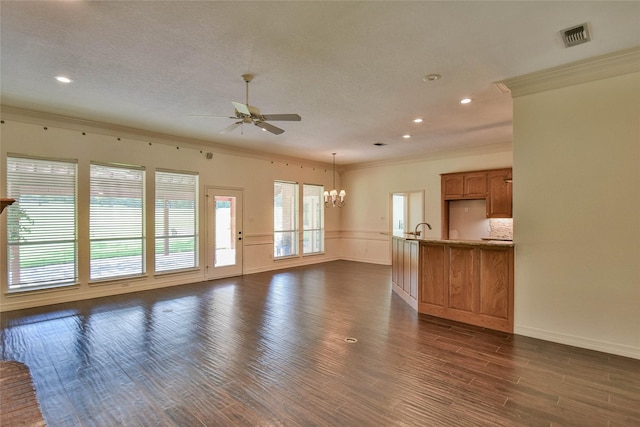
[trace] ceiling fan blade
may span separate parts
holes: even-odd
[[[301,121],[301,117],[297,114],[268,114],[261,116],[267,121]]]
[[[284,130],[265,122],[255,122],[254,124],[259,127],[267,131],[277,135],[284,133]]]
[[[231,101],[231,102],[236,110],[238,112],[245,115],[250,116],[251,116],[251,113],[249,109],[249,106],[238,102]]]
[[[224,133],[228,133],[232,131],[242,124],[243,123],[241,120],[230,125],[224,129],[219,132],[219,133],[223,134]]]

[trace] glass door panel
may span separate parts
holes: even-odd
[[[242,242],[242,191],[218,188],[209,188],[206,193],[207,201],[207,278],[211,279],[241,275],[243,271]]]

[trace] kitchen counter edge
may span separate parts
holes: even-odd
[[[432,239],[410,238],[406,238],[398,236],[392,236],[395,238],[401,239],[409,241],[414,241],[428,243],[436,243],[457,245],[476,246],[491,246],[510,247],[514,247],[515,245],[512,241],[490,240],[454,240]]]

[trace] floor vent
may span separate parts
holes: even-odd
[[[577,25],[560,31],[565,47],[570,47],[581,44],[587,42],[591,40],[590,28],[588,23]]]

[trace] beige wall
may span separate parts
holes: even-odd
[[[353,168],[337,177],[337,185],[347,191],[347,206],[325,209],[326,242],[324,255],[274,261],[272,257],[273,181],[277,179],[332,186],[332,172],[330,166],[321,164],[307,164],[293,160],[271,159],[267,156],[235,155],[188,143],[155,138],[121,137],[115,132],[84,125],[15,114],[1,126],[1,165],[6,164],[7,153],[79,160],[79,198],[88,191],[88,166],[90,161],[125,163],[144,166],[151,173],[156,167],[199,172],[201,191],[200,217],[205,218],[204,189],[209,186],[243,189],[244,205],[244,273],[251,273],[337,259],[344,259],[390,265],[390,193],[395,192],[419,191],[425,194],[425,220],[431,223],[433,230],[425,232],[427,237],[439,238],[441,234],[440,205],[440,173],[508,166],[512,164],[511,143],[449,153],[432,155],[428,158],[382,165]],[[89,285],[86,272],[80,271],[80,286],[68,289],[24,294],[6,295],[6,274],[1,277],[3,291],[0,295],[0,311],[8,310],[195,282],[205,279],[205,246],[202,238],[201,253],[201,268],[198,272],[154,277],[133,281],[124,280],[97,286]],[[0,265],[6,265],[6,237],[0,237]],[[0,194],[6,194],[4,171],[0,165]],[[87,251],[85,238],[80,236],[79,251]],[[214,151],[213,160],[206,160],[206,151]],[[0,220],[4,231],[6,214]],[[204,236],[204,221],[199,232]],[[79,211],[79,221],[85,218]]]
[[[375,263],[390,264],[391,260],[389,240],[391,211],[389,200],[392,192],[424,191],[424,220],[432,225],[433,230],[424,230],[423,237],[441,239],[441,173],[508,167],[512,166],[512,149],[511,142],[473,149],[431,155],[422,159],[378,165],[372,165],[349,169],[342,176],[342,183],[348,195],[348,201],[342,212],[342,254],[343,259],[364,260]],[[409,224],[409,229],[413,230],[416,224]]]
[[[519,334],[640,358],[640,102],[640,73],[634,73],[516,97],[514,101],[514,144],[506,143],[457,152],[431,155],[421,159],[347,168],[336,184],[348,192],[346,207],[326,210],[327,255],[276,262],[271,259],[272,205],[272,180],[281,179],[332,186],[331,168],[277,160],[272,163],[268,157],[243,156],[214,151],[214,160],[206,160],[199,147],[180,144],[181,149],[140,138],[116,141],[116,137],[57,128],[6,120],[2,126],[0,176],[7,152],[79,159],[86,169],[89,160],[124,162],[144,165],[150,170],[157,167],[200,171],[201,186],[225,186],[244,189],[245,208],[245,273],[341,258],[390,265],[390,193],[397,192],[425,191],[425,218],[434,228],[425,237],[441,237],[440,173],[514,166],[514,240],[516,244],[515,331]],[[19,297],[0,295],[0,310],[43,304],[203,280],[203,271],[192,274],[95,287],[82,283],[78,288]],[[0,267],[6,265],[6,240],[0,241]],[[7,278],[2,277],[3,292]],[[2,182],[0,194],[6,193]]]
[[[517,97],[514,100],[514,237],[516,244],[515,332],[521,334],[640,358],[640,72]]]
[[[199,172],[200,179],[200,218],[205,219],[204,189],[208,186],[242,189],[244,202],[244,273],[250,273],[339,259],[339,243],[340,210],[327,210],[325,217],[326,241],[325,254],[274,261],[272,257],[273,227],[273,181],[277,179],[311,184],[332,185],[332,172],[330,164],[305,164],[292,160],[274,159],[267,156],[245,156],[222,153],[200,146],[182,142],[173,144],[168,140],[159,142],[155,139],[137,139],[100,134],[89,126],[81,126],[82,130],[65,128],[66,123],[50,122],[45,126],[5,118],[0,128],[0,195],[6,195],[4,167],[7,153],[66,159],[76,159],[78,163],[78,189],[79,201],[88,197],[88,170],[90,161],[123,163],[144,166],[149,174],[156,168]],[[89,285],[86,271],[79,270],[80,282],[77,287],[39,292],[6,295],[7,275],[1,273],[0,311],[142,290],[200,281],[205,279],[205,221],[201,220],[201,268],[197,272],[148,277],[142,280],[121,280],[99,285]],[[6,264],[6,211],[0,219],[0,270],[4,273]],[[86,204],[79,202],[79,233],[86,228],[87,214],[81,210]],[[80,235],[79,242],[80,257],[86,256],[88,249],[86,236]],[[153,236],[152,211],[148,209],[147,236]],[[213,159],[206,160],[206,151],[214,151]],[[152,175],[147,176],[147,189],[152,179]]]

